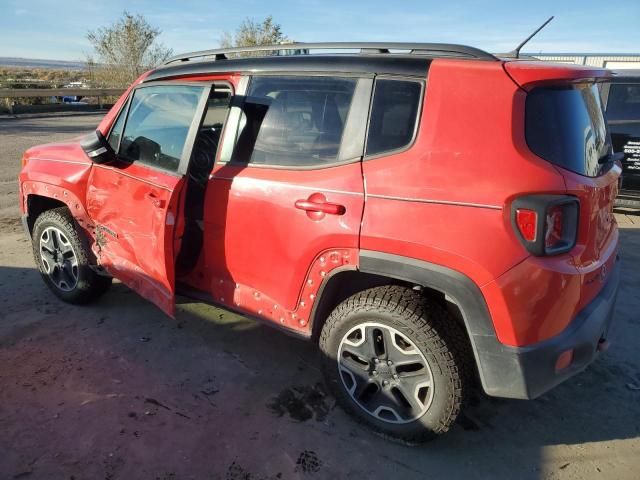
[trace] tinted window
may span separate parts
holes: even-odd
[[[421,85],[417,82],[382,79],[376,81],[374,97],[368,136],[366,154],[372,155],[402,148],[411,143],[414,133],[420,101]]]
[[[168,86],[146,87],[136,90],[132,99],[119,152],[120,156],[127,160],[139,162],[174,171],[178,169],[188,132],[196,112],[197,106],[204,89],[198,86],[177,86]]]
[[[189,174],[191,178],[201,184],[206,184],[209,175],[213,167],[224,124],[226,120],[228,110],[231,97],[231,91],[216,91],[212,91],[208,100],[205,114],[193,147],[189,169]]]
[[[335,162],[337,159],[345,123],[347,118],[356,84],[356,79],[321,77],[254,77],[251,82],[243,105],[236,145],[232,158],[233,162],[291,166],[302,166]]]
[[[601,172],[602,166],[597,161],[611,152],[610,141],[597,88],[592,84],[571,87],[555,88],[550,87],[536,88],[528,94],[526,104],[526,138],[529,148],[537,155],[559,166],[583,175],[596,176]]]
[[[126,116],[126,111],[127,107],[126,102],[121,110],[119,115],[109,134],[108,142],[115,152],[118,150],[120,139]]]
[[[611,84],[607,104],[607,115],[608,119],[613,121],[626,120],[633,120],[640,121],[640,84]]]

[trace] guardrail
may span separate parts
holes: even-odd
[[[73,96],[88,97],[97,97],[99,108],[102,109],[103,105],[102,99],[105,97],[115,96],[119,97],[125,90],[121,88],[18,88],[14,89],[6,88],[0,88],[0,99],[3,99],[10,114],[14,112],[14,106],[10,99],[15,98],[57,97]]]
[[[27,88],[23,89],[0,89],[0,98],[48,97],[78,96],[87,97],[119,96],[123,93],[124,89],[120,88],[64,88],[52,89]]]

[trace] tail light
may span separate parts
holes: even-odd
[[[575,197],[560,195],[530,195],[516,199],[512,205],[512,224],[520,241],[531,254],[538,256],[546,256],[564,253],[572,249],[577,241],[579,202]]]

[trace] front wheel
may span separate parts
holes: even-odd
[[[467,355],[460,326],[438,302],[427,304],[425,299],[419,292],[400,286],[383,286],[364,291],[347,299],[334,310],[323,327],[320,338],[320,347],[323,354],[323,369],[327,384],[343,408],[375,431],[389,437],[409,443],[420,443],[448,431],[458,415],[467,386],[465,379]]]
[[[63,207],[44,212],[36,219],[33,230],[32,241],[34,258],[45,283],[58,297],[67,302],[75,304],[85,304],[95,299],[101,295],[108,289],[112,282],[112,278],[99,275],[92,269],[91,260],[93,256],[86,240],[79,232],[73,219],[67,209]]]

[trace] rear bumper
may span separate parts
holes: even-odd
[[[486,343],[480,338],[475,338],[483,385],[486,393],[492,396],[522,399],[536,398],[568,378],[581,371],[597,357],[599,341],[606,337],[613,314],[620,278],[620,262],[616,261],[612,272],[606,284],[595,299],[581,311],[564,331],[548,340],[524,347],[512,347],[501,344],[494,339],[486,338]],[[570,349],[574,350],[572,363],[567,368],[556,372],[556,362],[560,354]]]

